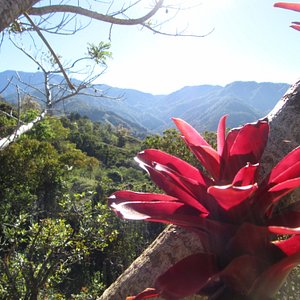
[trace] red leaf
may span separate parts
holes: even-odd
[[[157,289],[151,288],[147,288],[142,292],[135,296],[130,296],[125,299],[128,300],[139,300],[152,298],[160,296],[159,295],[159,293],[155,290]]]
[[[247,295],[252,285],[260,274],[265,270],[268,264],[264,261],[254,256],[250,255],[243,255],[236,258],[229,263],[222,271],[211,278],[212,282],[218,278],[228,286],[235,291],[240,295]],[[256,298],[259,299],[264,299],[262,298]]]
[[[257,189],[257,185],[255,183],[254,185],[250,185],[241,187],[236,187],[231,185],[223,186],[212,186],[208,188],[208,193],[212,195],[215,199],[219,205],[221,207],[226,210],[229,210],[233,208],[243,202],[251,196]]]
[[[230,156],[240,155],[244,156],[245,155],[249,156],[250,159],[254,160],[249,162],[254,164],[259,162],[265,147],[268,139],[269,129],[269,125],[267,121],[263,120],[259,120],[258,122],[244,125],[240,130],[229,151]],[[246,161],[245,165],[249,161]]]
[[[166,299],[172,300],[181,299],[184,297],[192,295],[199,291],[211,276],[218,272],[215,256],[211,254],[199,253],[187,257],[182,260],[173,266],[156,280],[155,286],[160,293],[160,295]]]
[[[284,8],[285,9],[292,10],[300,12],[300,3],[292,3],[282,2],[278,2],[274,4],[274,7]]]
[[[257,299],[268,299],[275,295],[275,294],[279,289],[285,280],[292,269],[297,266],[300,262],[300,251],[290,256],[285,257],[280,261],[278,263],[274,264],[270,267],[258,277],[253,285],[249,294],[250,298]]]
[[[235,176],[233,180],[232,185],[237,186],[241,186],[250,185],[255,184],[258,171],[259,164],[251,165],[252,164],[247,164],[245,167],[241,168]]]
[[[235,141],[238,134],[241,129],[242,128],[232,128],[228,133],[226,138],[224,147],[222,155],[223,158],[227,158],[229,155],[230,150],[232,146]]]
[[[196,157],[215,180],[218,181],[220,176],[220,157],[216,151],[212,148],[207,146],[195,146],[187,142],[187,144]]]
[[[144,201],[148,202],[151,201],[155,202],[162,201],[166,202],[167,201],[178,201],[178,199],[174,197],[165,194],[149,193],[136,192],[124,190],[122,191],[118,191],[114,193],[108,198],[109,202],[109,206],[111,202],[118,203],[132,201]]]
[[[174,123],[182,134],[185,141],[197,158],[206,169],[213,177],[214,179],[218,179],[220,170],[220,157],[218,154],[193,127],[184,121],[180,119],[173,118]]]
[[[222,238],[228,238],[234,230],[234,226],[227,224],[223,224],[219,222],[206,218],[206,215],[202,215],[196,210],[189,206],[179,202],[144,202],[146,201],[141,202],[135,201],[127,202],[123,202],[115,203],[111,202],[111,206],[117,215],[125,219],[150,221],[170,224],[170,223],[184,227],[194,231],[214,232],[214,239],[216,239],[216,243]]]
[[[196,129],[195,129],[189,124],[183,120],[178,118],[172,118],[173,122],[174,122],[178,129],[182,134],[184,136],[188,143],[197,146],[206,146],[211,147],[206,141],[198,132]]]
[[[282,240],[273,242],[274,245],[284,253],[286,254],[284,255],[290,256],[299,252],[300,252],[300,235],[296,235],[284,240]]]
[[[226,115],[222,117],[219,122],[217,132],[217,147],[218,153],[220,156],[222,155],[225,143],[225,139],[226,125],[226,121],[227,115]]]
[[[182,214],[188,218],[188,216],[200,216],[199,212],[191,207],[184,204],[180,202],[162,202],[164,201],[156,202],[136,201],[124,202],[115,203],[111,203],[111,207],[122,215],[122,217],[126,219],[137,220],[141,220],[154,219],[162,221],[168,221],[172,216],[176,214],[176,211]]]
[[[278,184],[274,186],[268,190],[269,193],[274,192],[280,192],[284,191],[284,192],[292,190],[300,186],[300,177],[296,178],[295,178],[288,180],[287,180]]]
[[[285,181],[275,185],[268,190],[267,191],[263,190],[261,190],[257,193],[260,195],[256,197],[255,208],[255,210],[261,214],[263,217],[266,213],[268,217],[269,215],[270,217],[272,210],[272,206],[273,206],[284,196],[292,191],[296,188],[300,186],[300,176],[299,178],[295,178],[288,180]]]
[[[183,178],[170,172],[167,168],[163,168],[163,166],[158,165],[153,168],[149,166],[145,166],[149,173],[151,178],[157,186],[164,190],[167,194],[182,200],[185,203],[197,209],[203,213],[209,213],[207,209],[200,203],[196,197],[194,189],[199,189],[203,190],[200,185],[199,187],[196,181],[191,189],[187,185],[184,181],[185,178]],[[190,178],[190,182],[192,186],[192,181]],[[205,192],[203,196],[205,198]]]
[[[273,183],[279,183],[283,181],[284,180],[291,179],[296,177],[300,177],[300,163],[299,165],[300,157],[300,147],[297,147],[292,151],[285,156],[271,171],[267,178],[267,181],[269,185]]]
[[[285,235],[300,234],[300,227],[295,228],[291,228],[278,226],[268,226],[268,230],[273,233],[281,235]]]
[[[294,21],[292,25],[289,26],[292,28],[298,31],[300,31],[300,25],[296,24],[295,23]]]
[[[269,201],[271,200],[272,204],[276,202],[285,195],[287,194],[296,188],[300,186],[300,177],[298,178],[296,178],[285,181],[278,184],[269,189],[267,192],[271,197],[270,196]]]
[[[237,172],[248,163],[255,164],[259,162],[267,142],[269,130],[269,124],[265,120],[260,120],[256,123],[247,124],[240,128],[232,130],[227,134],[226,142],[223,153],[224,152],[221,169],[221,179],[223,180],[232,181]]]
[[[148,165],[153,167],[157,163],[161,164],[166,166],[173,171],[176,172],[185,177],[191,178],[196,181],[203,185],[209,185],[213,183],[208,177],[204,175],[196,168],[184,161],[176,157],[155,149],[148,149],[141,152],[137,155],[137,159]]]
[[[269,182],[269,186],[271,186],[274,184],[280,183],[294,178],[300,177],[300,161],[297,162],[291,166],[286,168],[286,169],[275,178],[273,178],[273,180]],[[300,160],[300,157],[299,158]]]
[[[256,203],[255,204],[256,208],[255,209],[263,215],[270,209],[270,205],[275,202],[298,186],[298,180],[300,177],[300,147],[297,147],[283,158],[271,171],[267,177],[263,181],[260,185]]]

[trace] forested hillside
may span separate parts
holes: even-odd
[[[56,114],[65,111],[79,113],[86,116],[95,121],[105,122],[115,125],[120,125],[127,128],[136,135],[144,137],[148,133],[162,132],[172,126],[171,117],[179,117],[184,119],[194,126],[198,131],[216,130],[219,118],[225,114],[230,114],[229,127],[236,127],[248,122],[252,122],[265,116],[274,106],[290,86],[284,83],[257,82],[251,81],[247,82],[237,81],[223,87],[218,85],[202,85],[185,87],[168,95],[154,95],[131,89],[124,89],[103,85],[96,85],[92,88],[87,88],[84,95],[76,95],[63,104],[59,103],[56,107]],[[11,80],[12,84],[3,91],[3,97],[12,102],[17,100],[15,85],[19,86],[22,91],[37,99],[43,100],[42,93],[44,89],[43,75],[40,71],[36,73],[18,72],[18,80],[15,71],[0,72],[0,91]],[[50,79],[53,87],[52,93],[56,94],[59,82],[63,82],[63,77],[54,74]],[[79,80],[71,79],[79,85]]]
[[[76,113],[66,117],[57,117],[49,116],[37,125],[27,134],[22,135],[20,139],[0,152],[0,224],[0,299],[37,299],[37,297],[53,299],[93,299],[101,294],[124,270],[159,233],[164,228],[160,224],[140,222],[129,222],[118,219],[107,206],[107,197],[115,191],[123,189],[147,192],[158,191],[133,159],[138,152],[146,148],[156,148],[184,158],[190,162],[196,164],[196,160],[189,152],[175,129],[168,130],[162,135],[151,135],[142,140],[135,138],[126,128],[112,126],[106,123],[97,123]],[[17,122],[13,117],[17,115],[15,108],[2,100],[0,104],[0,138],[11,133]],[[22,121],[30,121],[39,113],[38,109],[32,104],[23,107]],[[206,138],[211,141],[215,140],[214,133],[207,133]]]
[[[64,118],[49,117],[39,124],[27,135],[23,135],[21,139],[0,152],[0,216],[1,220],[0,237],[0,299],[33,299],[37,297],[52,299],[93,299],[103,291],[146,246],[162,230],[160,225],[140,223],[136,224],[118,220],[106,206],[106,197],[117,189],[153,190],[153,188],[145,174],[137,166],[133,160],[134,155],[142,148],[142,141],[131,136],[129,132],[122,128],[114,128],[110,125],[97,123],[76,114]],[[16,121],[1,113],[0,118],[0,137],[4,136],[10,132]],[[23,120],[30,120],[39,112],[29,108],[23,115]],[[7,103],[1,101],[1,111],[14,114],[14,109]]]

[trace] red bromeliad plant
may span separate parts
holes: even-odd
[[[300,12],[300,3],[292,3],[282,2],[278,2],[274,4],[274,7],[277,7],[286,9],[295,11]],[[296,30],[300,31],[300,22],[292,22],[292,25],[290,27]]]
[[[222,117],[219,123],[217,134],[217,150],[213,149],[194,128],[181,119],[173,119],[187,145],[210,175],[209,176],[182,160],[159,150],[151,149],[140,152],[136,158],[139,163],[148,173],[157,186],[163,190],[166,194],[141,193],[130,191],[118,191],[109,198],[109,204],[119,217],[128,219],[170,223],[183,227],[196,233],[199,237],[203,246],[201,252],[187,257],[170,268],[156,280],[154,287],[128,299],[146,299],[158,296],[171,300],[179,299],[194,294],[207,295],[211,299],[268,299],[276,293],[288,274],[300,261],[300,201],[293,204],[282,210],[275,209],[281,198],[300,185],[300,146],[292,151],[277,164],[265,179],[258,183],[258,175],[259,163],[268,139],[269,127],[267,120],[261,120],[230,131],[226,137],[225,130],[226,117]],[[280,235],[288,235],[287,240],[279,239]]]

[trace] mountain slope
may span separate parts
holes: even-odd
[[[123,89],[102,85],[95,85],[96,88],[102,91],[104,95],[119,99],[113,100],[97,96],[92,88],[87,90],[88,95],[79,95],[66,102],[62,108],[67,112],[76,112],[87,116],[96,121],[104,121],[126,127],[136,133],[159,132],[172,126],[171,117],[180,117],[189,122],[199,130],[215,130],[220,116],[229,113],[228,127],[235,127],[247,122],[251,122],[266,115],[272,109],[288,88],[289,84],[281,83],[261,83],[236,81],[225,86],[211,85],[187,86],[168,95],[154,95],[131,89]],[[43,74],[39,72],[35,73],[18,72],[18,76],[23,83],[18,83],[16,78],[12,78],[12,84],[1,95],[13,103],[16,98],[16,85],[43,101],[43,96],[39,89],[43,92]],[[14,76],[14,71],[0,72],[0,91],[7,84],[8,80]],[[53,76],[50,81],[53,85],[63,82],[63,78],[59,76]]]

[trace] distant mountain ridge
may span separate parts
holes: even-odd
[[[139,133],[161,132],[165,129],[172,126],[171,117],[178,117],[184,119],[200,131],[209,130],[216,130],[217,124],[220,117],[225,114],[229,114],[228,127],[235,127],[245,123],[254,121],[266,115],[275,105],[288,89],[289,85],[285,83],[275,83],[265,82],[259,83],[252,81],[245,82],[237,81],[224,86],[211,85],[187,86],[168,95],[154,95],[131,89],[124,89],[116,88],[105,85],[94,85],[110,97],[117,97],[122,96],[122,100],[111,100],[93,96],[93,89],[89,89],[91,96],[75,96],[64,104],[65,112],[76,112],[87,116],[93,120],[109,122],[113,125],[121,125]],[[36,90],[43,89],[43,74],[39,72],[34,73],[18,72],[19,77],[24,84],[20,84],[22,89],[28,91],[40,100],[43,95]],[[6,99],[12,102],[16,99],[16,79],[12,79],[13,85],[9,86],[1,95]],[[15,77],[15,71],[0,72],[0,91],[4,88],[10,78]],[[55,76],[51,79],[53,83],[63,82],[62,76]]]

